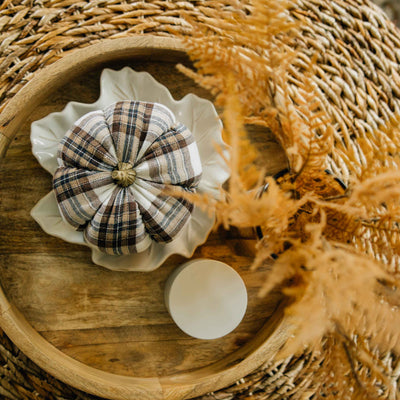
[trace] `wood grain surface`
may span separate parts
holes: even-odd
[[[205,257],[222,261],[234,267],[246,284],[249,302],[245,317],[237,329],[223,338],[206,341],[192,338],[182,332],[173,322],[164,305],[164,284],[170,273],[187,259],[180,256],[172,256],[157,270],[149,273],[129,272],[113,272],[92,263],[89,248],[71,244],[45,234],[30,216],[30,211],[37,201],[51,190],[51,177],[38,163],[31,153],[30,136],[30,123],[54,111],[61,111],[68,101],[94,102],[99,94],[99,77],[103,66],[119,69],[127,65],[138,71],[145,70],[169,88],[175,98],[180,98],[190,91],[208,99],[210,95],[176,70],[174,62],[146,61],[136,58],[132,60],[103,62],[48,94],[18,128],[17,135],[5,135],[11,144],[0,165],[0,281],[6,298],[44,339],[65,354],[86,365],[111,374],[133,377],[152,378],[194,373],[199,368],[215,365],[231,357],[233,364],[239,359],[234,354],[249,343],[256,340],[261,331],[267,331],[270,318],[275,314],[281,298],[276,292],[265,298],[258,298],[258,291],[268,273],[267,267],[254,272],[249,269],[254,255],[255,237],[235,230],[225,231],[220,229],[212,233],[206,243],[197,249],[193,258]],[[263,149],[261,162],[272,175],[285,167],[285,159],[281,149],[268,132],[252,129],[252,136]]]

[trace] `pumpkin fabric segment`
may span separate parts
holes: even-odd
[[[85,241],[108,254],[125,255],[144,251],[154,242],[170,242],[180,231],[190,217],[193,205],[186,200],[167,195],[165,189],[175,187],[191,192],[195,191],[200,181],[202,170],[198,150],[192,133],[182,124],[176,121],[172,112],[166,107],[160,104],[135,101],[120,101],[101,110],[88,113],[78,120],[61,141],[58,153],[58,168],[53,177],[53,187],[61,214],[66,222],[78,230],[83,230]]]

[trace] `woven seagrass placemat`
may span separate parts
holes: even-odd
[[[313,30],[304,32],[304,48],[311,50],[307,53],[310,57],[313,50],[322,53],[318,63],[319,85],[344,133],[351,134],[354,128],[362,133],[368,129],[368,124],[378,124],[400,110],[400,92],[392,78],[392,73],[400,74],[400,33],[388,18],[400,21],[400,3],[396,0],[375,0],[391,17],[367,0],[299,0],[297,12],[313,22]],[[90,45],[107,38],[116,38],[135,34],[172,35],[174,31],[184,32],[189,28],[181,16],[183,11],[206,24],[211,23],[215,4],[210,1],[175,1],[156,0],[145,2],[135,2],[119,0],[97,1],[82,0],[4,0],[0,6],[0,110],[4,107],[9,99],[22,88],[37,71],[75,49]],[[274,399],[295,398],[308,399],[316,396],[310,383],[310,371],[322,361],[307,354],[302,354],[261,368],[230,387],[202,397],[206,399]],[[94,397],[76,390],[51,377],[32,362],[0,331],[0,397],[8,399],[94,399]],[[387,368],[392,371],[392,379],[400,381],[400,365],[388,362]],[[349,113],[355,106],[358,111],[349,123]],[[359,77],[368,82],[368,94]],[[348,73],[347,64],[356,74]]]

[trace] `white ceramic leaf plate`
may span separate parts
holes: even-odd
[[[159,83],[148,72],[137,72],[128,67],[118,71],[104,68],[100,80],[100,96],[96,102],[89,104],[70,101],[61,112],[53,113],[31,124],[31,135],[32,151],[42,167],[53,175],[58,166],[57,161],[57,153],[59,142],[74,122],[86,113],[101,109],[115,102],[123,100],[136,100],[163,104],[175,114],[177,120],[183,123],[195,136],[202,164],[203,174],[198,189],[198,193],[208,193],[217,198],[221,185],[229,178],[229,171],[225,161],[216,150],[216,146],[226,149],[221,134],[222,124],[212,103],[193,94],[189,94],[178,101],[174,99],[166,87]],[[145,252],[121,256],[108,255],[84,242],[83,233],[77,231],[64,221],[60,214],[54,193],[50,192],[36,204],[30,214],[46,233],[60,238],[68,242],[85,245],[91,247],[93,263],[113,270],[128,271],[152,271],[161,265],[171,255],[176,253],[190,258],[196,247],[205,242],[213,226],[215,218],[195,206],[189,221],[175,239],[169,243],[153,243]]]

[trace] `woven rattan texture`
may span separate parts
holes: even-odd
[[[298,0],[298,8],[292,12],[312,22],[312,28],[304,30],[303,43],[306,59],[316,51],[320,54],[315,80],[326,101],[326,105],[339,127],[339,132],[351,147],[351,135],[366,135],[400,110],[400,33],[380,8],[365,0]],[[210,1],[171,1],[159,0],[134,2],[118,0],[95,1],[63,0],[4,0],[0,6],[0,110],[6,105],[8,100],[24,86],[37,71],[75,49],[93,44],[107,38],[114,38],[137,34],[173,35],[177,32],[187,33],[190,26],[181,18],[183,11],[205,24],[212,24],[216,5]],[[206,399],[271,399],[298,398],[307,399],[315,397],[306,366],[317,366],[320,361],[304,353],[301,357],[293,357],[274,365],[267,365],[228,388],[202,397]],[[77,391],[54,379],[39,368],[22,354],[5,335],[0,334],[0,397],[8,399],[94,399],[94,397]],[[399,381],[400,367],[389,354],[382,362],[393,380]],[[395,20],[400,17],[398,0],[376,0]],[[336,159],[332,168],[338,168],[336,172],[345,177],[347,168]]]

